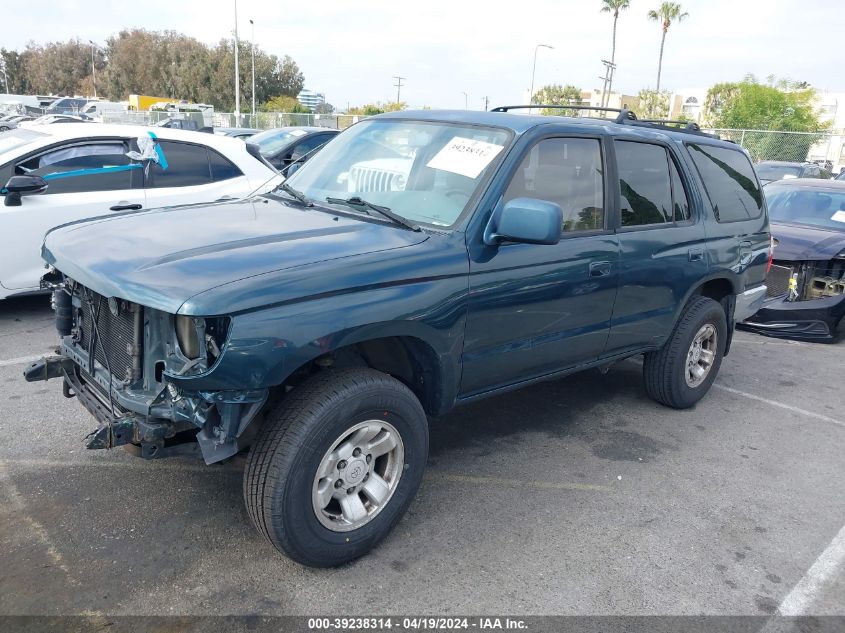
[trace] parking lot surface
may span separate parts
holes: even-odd
[[[241,500],[242,457],[215,467],[184,458],[147,462],[121,451],[85,451],[80,439],[97,425],[76,401],[63,399],[59,382],[26,384],[20,376],[27,363],[56,344],[53,315],[44,296],[0,301],[0,614],[405,614],[409,613],[598,614],[706,614],[761,615],[791,609],[806,614],[845,614],[845,390],[845,342],[829,345],[794,343],[739,332],[711,393],[691,411],[673,411],[646,399],[636,359],[616,365],[606,376],[593,371],[542,384],[461,408],[432,424],[428,473],[408,515],[375,552],[335,571],[306,569],[279,555],[251,526]]]

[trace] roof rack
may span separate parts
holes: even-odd
[[[617,123],[622,123],[627,120],[637,120],[636,114],[627,108],[616,108],[576,105],[550,104],[546,105],[540,104],[535,104],[531,105],[522,105],[500,106],[492,109],[491,112],[506,112],[517,109],[560,109],[581,110],[594,111],[615,112],[619,114],[613,121]]]
[[[719,135],[703,132],[698,124],[690,121],[654,119],[639,119],[634,112],[625,107],[619,108],[602,107],[578,105],[548,104],[550,105],[535,104],[531,105],[523,105],[501,106],[492,109],[491,112],[505,112],[518,109],[563,109],[608,112],[615,112],[619,114],[613,119],[600,119],[604,121],[620,124],[626,124],[642,127],[655,128],[668,131],[682,132],[719,139]],[[676,127],[680,125],[684,127]]]

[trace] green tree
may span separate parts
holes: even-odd
[[[550,84],[542,87],[535,92],[532,99],[532,104],[545,105],[580,105],[582,100],[581,97],[581,89],[573,85]],[[552,114],[562,116],[578,116],[578,110],[572,109],[542,109],[541,114],[548,115]]]
[[[0,48],[0,65],[5,71],[5,83],[2,84],[4,92],[12,94],[27,94],[34,91],[30,86],[30,82],[25,67],[26,65],[27,53],[19,53],[14,50],[8,50],[4,48]]]
[[[683,12],[680,4],[673,2],[663,2],[657,10],[650,10],[648,13],[648,18],[661,23],[662,32],[657,79],[656,92],[660,92],[662,65],[665,41],[669,28],[673,21],[680,22],[689,16],[688,12]]]
[[[362,106],[358,106],[348,109],[347,114],[358,115],[365,115],[370,116],[387,112],[399,111],[407,109],[407,102],[389,102],[385,103],[379,102],[369,104],[366,104]]]
[[[304,113],[310,113],[309,109],[301,104],[295,97],[288,95],[278,95],[261,104],[260,110],[266,112]]]
[[[716,84],[709,89],[704,106],[704,115],[707,125],[715,128],[753,130],[762,130],[767,132],[746,132],[744,139],[744,145],[756,160],[805,160],[810,147],[819,140],[829,125],[821,119],[821,112],[816,108],[817,92],[802,82],[778,81],[772,76],[767,83],[761,83],[752,75],[748,75],[742,81]],[[802,132],[809,134],[791,135],[788,140],[781,134],[776,134],[767,131]]]
[[[640,117],[646,119],[667,119],[669,115],[670,92],[665,90],[661,92],[650,89],[641,89],[638,95],[638,101],[637,112]]]
[[[628,9],[630,5],[630,0],[602,0],[602,5],[601,12],[612,13],[613,17],[612,46],[611,64],[615,63],[616,40],[617,30],[617,24],[620,11]],[[611,78],[606,92],[610,92],[612,87],[612,73]],[[603,94],[603,99],[607,98]]]

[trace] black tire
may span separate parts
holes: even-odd
[[[248,514],[259,531],[280,551],[301,564],[317,567],[334,567],[358,558],[376,546],[401,519],[414,497],[421,482],[428,453],[429,431],[425,413],[418,399],[403,383],[383,373],[367,368],[354,368],[322,372],[293,390],[276,410],[268,416],[249,453],[243,483],[243,492]],[[360,528],[344,532],[331,531],[319,521],[312,505],[312,485],[322,458],[339,436],[357,422],[366,419],[386,420],[399,432],[404,448],[404,468],[395,490],[380,512]]]
[[[667,406],[678,409],[689,408],[699,401],[709,390],[718,373],[722,360],[727,339],[727,327],[725,311],[720,303],[707,297],[695,297],[689,301],[672,334],[660,350],[645,354],[643,373],[645,388],[651,398]],[[694,387],[688,385],[685,378],[687,367],[687,356],[694,338],[701,328],[709,323],[716,329],[717,343],[714,361],[702,383]]]

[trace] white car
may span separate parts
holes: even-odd
[[[0,298],[37,291],[44,268],[40,250],[44,234],[52,227],[85,218],[142,209],[190,203],[202,203],[266,192],[279,184],[283,178],[251,147],[237,139],[198,132],[138,126],[74,123],[15,129],[0,133],[0,242]],[[108,250],[109,243],[91,245]]]

